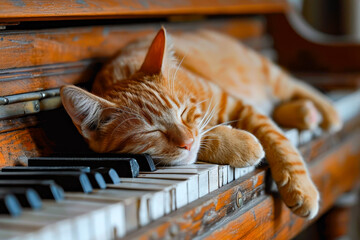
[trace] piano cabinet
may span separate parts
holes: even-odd
[[[309,226],[325,226],[330,229],[318,234],[331,239],[347,233],[346,228],[337,229],[349,221],[349,206],[337,205],[344,194],[357,193],[360,173],[360,102],[359,81],[358,54],[346,54],[360,52],[360,44],[353,43],[329,44],[306,38],[291,25],[291,8],[285,0],[233,1],[204,1],[200,0],[178,1],[114,1],[110,0],[80,1],[44,1],[42,6],[36,1],[5,1],[0,10],[0,166],[26,165],[29,157],[46,156],[56,152],[85,152],[89,150],[62,107],[59,95],[59,87],[66,84],[75,84],[89,89],[94,76],[103,63],[128,42],[155,31],[163,24],[169,31],[189,31],[202,28],[212,29],[229,34],[272,59],[277,60],[296,75],[324,90],[328,91],[341,88],[341,92],[329,92],[345,121],[343,129],[335,134],[300,132],[296,130],[285,130],[288,137],[298,146],[308,165],[313,179],[321,194],[321,208],[318,216],[310,221],[295,216],[282,202],[274,188],[267,166],[262,166],[234,180],[224,180],[217,189],[180,208],[170,212],[144,226],[121,230],[117,236],[126,239],[285,239],[294,238]],[[310,57],[316,64],[304,66],[297,56],[310,51]],[[341,65],[336,65],[336,59],[324,57],[329,56],[341,56]],[[284,39],[291,39],[291,46],[283,43]],[[229,168],[218,166],[219,173]],[[342,225],[335,222],[341,217]],[[9,225],[0,217],[1,223]]]

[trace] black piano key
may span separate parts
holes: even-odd
[[[12,193],[18,200],[21,206],[25,208],[30,208],[35,209],[33,210],[40,209],[42,206],[42,202],[38,194],[34,189],[28,188],[0,188],[0,192],[6,193],[7,192]]]
[[[156,170],[156,168],[154,162],[152,158],[149,154],[131,154],[123,153],[119,154],[115,153],[99,153],[91,152],[85,153],[87,152],[73,153],[65,153],[61,152],[63,153],[56,153],[51,156],[56,157],[62,157],[83,158],[93,158],[97,159],[106,158],[133,158],[138,162],[140,169],[140,171],[144,171],[151,172]]]
[[[118,175],[114,169],[113,168],[109,168],[101,167],[94,170],[96,171],[102,175],[106,183],[115,184],[120,183],[120,179]]]
[[[0,170],[3,172],[44,172],[42,171],[49,172],[54,171],[61,172],[76,171],[83,172],[87,173],[90,172],[90,167],[86,166],[50,166],[52,167],[44,166],[31,166],[27,167],[23,166],[17,166],[15,167],[5,167]]]
[[[136,160],[132,158],[89,158],[81,157],[77,158],[57,157],[36,157],[28,159],[28,165],[31,166],[89,166],[92,170],[101,167],[106,167],[113,168],[117,172],[120,177],[137,177],[139,173],[139,166]]]
[[[59,201],[64,199],[64,193],[63,189],[52,180],[0,180],[0,187],[17,188],[15,187],[31,188],[35,190],[39,195],[42,199],[51,199],[57,201]]]
[[[0,214],[4,214],[14,216],[18,216],[22,213],[22,209],[20,204],[17,199],[14,195],[8,192],[2,193],[0,191]]]
[[[0,180],[53,180],[59,185],[66,191],[79,191],[87,193],[92,192],[92,187],[90,182],[88,178],[85,173],[79,172],[0,172]]]
[[[105,189],[106,187],[106,183],[102,175],[99,173],[95,171],[90,171],[92,172],[86,173],[86,174],[89,179],[91,184],[93,188],[98,189]]]

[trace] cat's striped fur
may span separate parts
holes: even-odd
[[[92,94],[73,86],[63,86],[61,93],[64,106],[78,129],[94,151],[101,152],[116,152],[149,153],[159,162],[166,164],[191,164],[198,158],[213,163],[225,163],[237,167],[256,165],[264,156],[264,151],[280,193],[285,203],[292,211],[300,216],[312,218],[317,214],[319,206],[319,194],[311,180],[301,155],[269,117],[272,112],[282,125],[304,129],[320,126],[327,130],[334,131],[341,127],[341,122],[335,110],[324,96],[312,88],[294,79],[265,58],[228,37],[214,32],[202,31],[172,35],[172,40],[162,28],[155,37],[152,36],[127,45],[117,57],[104,67],[97,77],[93,86]]]

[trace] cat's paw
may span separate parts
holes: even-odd
[[[310,219],[314,218],[317,214],[319,210],[319,204],[320,196],[318,191],[315,186],[310,179],[306,172],[302,173],[298,173],[286,174],[288,179],[283,182],[277,184],[281,196],[284,202],[291,210],[291,211],[299,216],[304,217]]]
[[[242,130],[236,129],[232,129],[231,133],[232,137],[231,151],[232,151],[230,158],[229,164],[233,167],[242,167],[255,166],[259,164],[261,160],[265,157],[265,153],[262,146],[257,138],[252,134],[248,132]]]
[[[236,129],[226,126],[220,126],[209,131],[206,135],[202,140],[202,147],[198,154],[198,159],[209,162],[213,163],[222,164],[229,164],[234,167],[244,167],[253,166],[259,164],[264,157],[265,153],[262,146],[256,137],[250,133],[242,130]]]
[[[312,102],[308,100],[304,100],[304,101],[300,109],[299,110],[301,117],[303,120],[303,129],[314,129],[318,126],[322,119],[322,117],[320,113]]]
[[[302,130],[315,129],[319,124],[322,120],[322,116],[318,110],[315,106],[310,100],[304,99],[296,99],[298,100],[293,100],[289,102],[283,103],[278,106],[274,109],[273,116],[274,120],[279,124],[284,127],[291,128],[296,128]]]

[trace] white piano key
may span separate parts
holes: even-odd
[[[37,240],[36,236],[33,235],[35,234],[25,232],[18,228],[19,229],[11,229],[13,230],[5,229],[0,229],[0,239],[13,240]]]
[[[40,215],[32,214],[38,211],[33,211],[25,210],[20,217],[15,218],[7,216],[0,217],[0,230],[5,228],[6,229],[17,229],[21,231],[28,231],[28,233],[32,232],[36,237],[36,239],[42,239],[40,240],[51,239],[64,239],[65,236],[69,236],[68,233],[62,233],[59,229],[63,229],[62,226],[66,225],[70,227],[70,231],[72,230],[70,222],[70,218],[62,216],[56,215]],[[69,239],[73,239],[71,235]]]
[[[237,179],[241,177],[241,169],[239,168],[234,168],[234,179]]]
[[[199,179],[198,175],[192,174],[166,174],[162,173],[160,174],[154,173],[150,174],[144,173],[140,173],[138,177],[141,178],[163,179],[176,180],[182,180],[186,181],[187,185],[188,199],[188,203],[189,203],[199,198],[199,187],[198,182],[199,184]]]
[[[111,201],[107,199],[101,198],[94,200],[94,198],[88,198],[89,195],[80,193],[69,193],[75,196],[65,196],[71,200],[82,200],[88,202],[102,203],[103,207],[100,211],[104,213],[106,218],[105,222],[106,230],[106,235],[112,238],[114,233],[117,233],[116,237],[123,237],[125,234],[125,209],[123,204],[119,204],[119,199]],[[91,221],[95,222],[99,219],[103,219],[103,214],[95,212],[92,217],[86,216],[79,217],[75,224],[77,228],[77,237],[74,239],[90,239],[92,234],[83,227],[85,226],[90,226],[97,223],[92,223]],[[95,234],[99,235],[100,230],[97,230]],[[134,217],[136,214],[134,212]]]
[[[207,169],[199,168],[185,168],[181,169],[169,167],[170,168],[164,167],[160,169],[159,169],[154,172],[152,173],[156,174],[178,174],[189,175],[193,175],[197,176],[198,180],[198,183],[199,191],[198,193],[200,198],[205,195],[209,192],[209,178]],[[149,172],[148,172],[142,172],[144,173],[153,174]]]
[[[314,137],[319,137],[323,135],[323,130],[319,127],[315,128],[313,131]]]
[[[298,146],[299,144],[299,134],[298,130],[294,128],[295,129],[283,129],[283,131],[285,135],[290,141],[294,146]]]
[[[312,131],[308,130],[303,130],[299,132],[299,145],[302,145],[307,143],[311,141],[313,137],[313,135]]]
[[[205,168],[181,168],[183,169],[168,167],[164,167],[152,172],[155,174],[173,174],[196,175],[198,179],[198,186],[199,188],[198,193],[199,197],[201,197],[209,193],[209,179],[208,170]],[[153,174],[149,172],[148,172],[142,172],[144,173]]]
[[[246,167],[242,168],[238,168],[240,169],[240,173],[241,177],[245,176],[249,171],[249,167]]]
[[[147,191],[155,196],[152,197],[157,199],[153,199],[150,201],[155,201],[159,203],[154,206],[156,207],[150,207],[149,212],[152,214],[148,217],[152,220],[154,220],[165,215],[165,206],[168,206],[169,209],[171,204],[171,198],[174,196],[171,196],[173,188],[171,186],[167,186],[156,184],[151,184],[131,182],[122,182],[124,183],[112,184],[108,184],[108,188],[111,189],[121,189],[136,190],[134,191],[141,190]]]
[[[169,202],[168,203],[170,203],[169,209],[166,205],[165,208],[165,213],[167,214],[181,207],[186,205],[188,202],[188,198],[187,185],[186,181],[182,180],[177,180],[159,179],[143,178],[140,177],[136,178],[121,178],[122,183],[134,183],[149,184],[153,184],[160,185],[164,187],[170,187],[171,189],[171,195],[170,193],[171,198]]]
[[[234,168],[229,165],[227,167],[227,183],[229,183],[233,181],[234,181]]]
[[[256,170],[256,167],[255,166],[251,166],[249,167],[248,168],[248,173],[250,173]]]
[[[228,180],[228,165],[218,165],[219,177],[218,175],[219,179],[219,187],[226,185]]]
[[[40,211],[39,214],[56,215],[65,216],[71,219],[73,228],[76,227],[76,228],[73,232],[76,234],[74,238],[79,239],[83,238],[84,236],[95,237],[95,239],[100,239],[111,235],[110,230],[114,225],[108,221],[108,217],[114,214],[118,215],[118,212],[108,212],[109,203],[92,202],[75,200],[67,200],[54,204],[45,202],[45,211]]]
[[[187,165],[173,166],[163,167],[159,167],[159,169],[202,169],[208,171],[209,188],[208,192],[211,192],[217,189],[218,189],[218,165],[214,164],[210,164],[205,162],[196,162],[195,164]]]
[[[110,189],[106,189],[102,190],[95,190],[92,194],[72,193],[66,193],[66,197],[70,199],[74,199],[86,201],[96,202],[103,203],[108,203],[111,207],[114,203],[120,205],[124,209],[117,218],[122,218],[121,222],[116,224],[126,225],[125,226],[126,233],[127,232],[131,231],[150,222],[148,206],[155,204],[147,200],[152,197],[151,193],[139,190],[137,191],[116,189],[116,190]],[[124,226],[118,230],[119,234],[124,234]]]
[[[107,213],[110,213],[107,218],[108,222],[110,239],[117,239],[122,237],[125,236],[125,216],[125,210],[123,205],[115,204],[108,207],[107,208]]]

